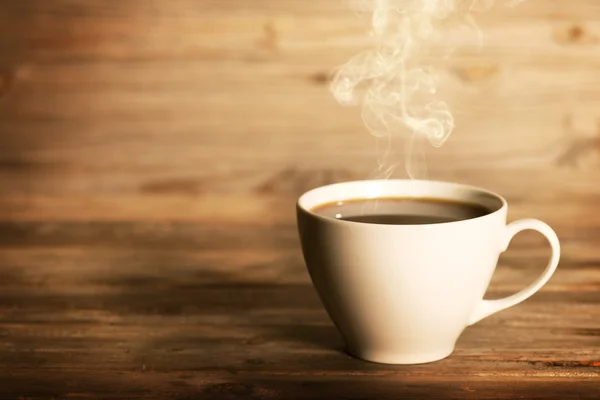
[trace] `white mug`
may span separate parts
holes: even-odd
[[[313,284],[329,316],[343,337],[348,353],[361,359],[385,364],[411,364],[431,362],[447,357],[454,351],[455,343],[465,328],[492,314],[522,302],[540,289],[550,278],[557,267],[560,256],[559,241],[553,229],[540,220],[526,219],[506,224],[507,202],[501,196],[483,189],[454,183],[408,180],[365,180],[328,185],[306,192],[297,201],[297,222],[303,254]],[[374,199],[392,197],[436,198],[481,205],[491,211],[484,216],[453,222],[419,225],[393,225],[353,222],[320,215],[312,211],[315,207],[329,203],[354,199]],[[546,237],[552,249],[550,261],[539,278],[520,292],[499,300],[482,300],[497,265],[498,259],[516,233],[527,229],[536,230]]]

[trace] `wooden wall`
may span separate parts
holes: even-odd
[[[328,91],[327,80],[331,70],[364,47],[365,23],[349,10],[347,0],[4,0],[0,5],[0,212],[3,218],[55,219],[130,218],[143,215],[171,219],[203,216],[209,204],[223,204],[222,217],[244,219],[254,211],[271,209],[273,200],[287,206],[304,190],[323,183],[367,176],[375,166],[375,143],[363,127],[358,109],[340,107]],[[498,8],[477,17],[485,36],[485,46],[479,50],[468,43],[443,65],[445,97],[455,111],[457,129],[443,148],[428,150],[429,177],[479,184],[499,191],[515,202],[532,205],[526,210],[551,219],[557,211],[569,218],[582,218],[580,204],[593,204],[600,199],[600,41],[600,4],[595,0],[529,0],[514,8]],[[210,212],[213,221],[222,214]],[[395,176],[403,177],[402,167]]]

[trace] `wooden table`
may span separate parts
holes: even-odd
[[[465,330],[450,358],[435,363],[411,366],[387,366],[357,360],[344,353],[342,341],[325,313],[311,285],[301,257],[293,217],[294,201],[265,197],[151,197],[85,198],[67,200],[6,198],[1,202],[0,247],[0,399],[100,398],[301,399],[330,398],[356,399],[389,398],[558,398],[565,399],[598,398],[600,391],[600,277],[595,230],[585,227],[593,218],[581,222],[579,229],[566,229],[570,224],[557,224],[566,254],[553,279],[541,292],[518,306],[492,316]],[[502,296],[521,288],[542,270],[549,252],[545,243],[534,233],[522,233],[503,257],[490,289],[490,298]],[[543,205],[523,206],[516,203],[512,216],[533,212],[545,214]]]

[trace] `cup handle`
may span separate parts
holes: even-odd
[[[481,300],[468,322],[468,326],[474,324],[486,317],[490,315],[513,306],[525,300],[537,292],[540,288],[546,284],[557,268],[560,256],[560,246],[558,238],[553,229],[545,223],[539,220],[531,219],[523,219],[511,223],[506,226],[507,234],[506,241],[503,247],[502,252],[506,250],[513,237],[518,233],[525,230],[534,230],[539,232],[546,237],[551,247],[552,253],[546,269],[532,284],[518,292],[502,299],[492,300]]]

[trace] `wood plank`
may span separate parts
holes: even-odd
[[[289,66],[286,61],[271,63],[269,67],[241,63],[191,62],[185,68],[178,62],[135,63],[129,66],[118,63],[50,67],[40,66],[32,67],[27,77],[16,77],[15,93],[4,94],[15,102],[5,103],[2,110],[8,121],[18,126],[29,118],[45,118],[50,121],[73,118],[77,121],[89,118],[111,117],[122,123],[166,122],[165,119],[181,119],[182,126],[215,128],[221,114],[208,118],[210,113],[224,113],[243,114],[250,125],[255,124],[268,116],[276,120],[287,115],[273,112],[290,113],[294,123],[301,123],[302,110],[298,107],[308,107],[307,111],[326,113],[347,118],[360,112],[358,108],[347,110],[335,103],[326,86],[327,71],[319,71],[318,66]],[[475,76],[477,69],[486,67],[477,61],[457,60],[442,77],[443,96],[456,110],[457,116],[467,115],[473,119],[526,116],[541,122],[540,115],[542,111],[563,109],[560,117],[592,111],[591,107],[598,101],[597,89],[599,85],[595,72],[598,67],[587,60],[571,63],[567,69],[559,65],[543,68],[536,62],[529,66],[504,66],[498,63],[489,64],[493,70],[483,77]],[[59,92],[63,101],[58,106],[51,103],[52,96]],[[343,125],[337,128],[349,128],[350,121],[336,121]],[[582,106],[575,110],[571,109],[575,104]],[[262,100],[256,105],[257,95]],[[201,114],[189,113],[194,109]],[[209,72],[217,68],[219,73]]]
[[[135,244],[120,247],[103,244],[87,245],[71,241],[67,243],[50,247],[43,244],[7,247],[3,242],[0,253],[1,276],[0,283],[3,291],[20,291],[34,284],[38,293],[49,293],[66,292],[84,294],[91,292],[108,294],[118,292],[126,285],[141,284],[168,287],[175,291],[179,287],[185,288],[197,280],[198,285],[231,284],[311,284],[299,248],[292,245],[275,247],[224,246],[208,249],[204,245],[169,247],[156,246],[153,251]],[[503,254],[489,289],[488,297],[494,298],[519,290],[540,274],[549,256],[547,246],[536,238],[528,241],[518,238],[507,253]],[[563,257],[558,270],[543,291],[561,293],[576,292],[594,292],[600,288],[600,275],[597,266],[600,256],[597,251],[593,251],[594,243],[574,245],[571,240],[563,244]]]
[[[154,222],[222,223],[226,224],[239,223],[254,224],[258,226],[274,224],[294,224],[295,220],[296,197],[292,190],[285,192],[276,188],[251,194],[239,193],[230,193],[226,196],[221,194],[199,193],[176,187],[171,187],[153,188],[136,195],[100,195],[64,196],[32,196],[24,195],[0,196],[0,221],[7,222]],[[599,225],[599,218],[594,212],[599,194],[591,190],[600,191],[599,187],[588,187],[585,180],[566,187],[565,192],[557,193],[551,190],[546,191],[540,190],[549,183],[540,180],[522,184],[507,196],[509,203],[509,220],[534,216],[567,226],[589,229]],[[306,189],[330,183],[324,180],[309,183],[305,188],[299,187],[295,189]],[[532,194],[525,192],[526,187],[532,189]]]
[[[256,196],[257,200],[269,195],[282,197],[292,202],[305,191],[326,184],[349,180],[370,178],[376,170],[375,155],[344,159],[335,159],[322,154],[300,160],[278,158],[271,160],[266,156],[259,166],[256,156],[240,157],[239,162],[228,165],[211,164],[213,168],[205,167],[201,160],[189,160],[169,155],[147,160],[137,165],[125,164],[126,158],[124,154],[117,159],[107,160],[106,166],[99,162],[92,166],[63,165],[53,162],[46,163],[24,159],[16,159],[6,163],[4,172],[0,174],[3,184],[0,190],[2,196],[14,196],[37,195],[42,199],[70,195],[83,198],[93,195],[110,196],[168,195],[190,197],[201,195],[227,195]],[[435,164],[432,160],[428,163],[430,179],[472,184],[498,192],[513,202],[530,200],[534,202],[540,200],[565,198],[564,202],[594,200],[598,195],[597,178],[594,169],[585,170],[570,168],[566,170],[553,170],[543,166],[494,168],[493,166],[452,169],[445,163]],[[407,178],[402,165],[398,169],[395,177]],[[176,160],[176,166],[168,166],[172,159]]]
[[[56,54],[67,54],[73,49],[79,49],[90,54],[107,54],[117,57],[128,57],[123,48],[136,48],[142,51],[152,48],[160,48],[167,53],[183,55],[202,48],[221,48],[229,46],[237,50],[246,48],[240,44],[264,44],[266,41],[256,40],[274,30],[279,42],[303,45],[302,38],[311,38],[310,47],[315,48],[337,42],[343,46],[355,47],[366,41],[360,27],[366,28],[367,19],[362,23],[348,7],[347,2],[327,1],[311,4],[299,1],[286,1],[273,6],[264,1],[250,7],[242,2],[224,2],[211,6],[189,1],[179,1],[167,3],[154,2],[153,7],[145,7],[143,2],[131,2],[127,5],[89,3],[85,6],[74,6],[68,2],[60,2],[46,7],[39,1],[29,1],[24,4],[9,6],[8,15],[14,18],[24,17],[26,23],[35,24],[38,29],[17,31],[29,42],[33,49],[53,50]],[[527,45],[541,38],[549,38],[542,27],[550,23],[560,30],[568,29],[574,21],[592,24],[592,32],[595,21],[589,16],[597,12],[599,6],[591,0],[578,0],[573,7],[561,6],[550,0],[545,0],[532,5],[526,2],[517,8],[498,8],[478,16],[491,48],[499,41],[505,46],[509,43]],[[494,34],[487,32],[501,25],[505,31],[525,22],[530,27],[501,35],[499,30]],[[60,24],[66,17],[69,21],[70,29]],[[152,31],[144,30],[144,26],[152,26]],[[70,35],[72,31],[80,32],[78,36]],[[185,34],[173,39],[177,32]],[[245,34],[246,29],[252,30],[250,35]],[[578,45],[577,39],[580,35],[571,41]],[[351,37],[357,40],[348,40],[348,31]],[[273,29],[264,29],[267,24]],[[209,36],[214,40],[206,40]]]
[[[70,380],[61,380],[66,372],[50,371],[30,381],[32,374],[22,371],[14,371],[0,382],[9,382],[12,386],[2,385],[1,391],[10,394],[6,387],[23,387],[21,392],[35,398],[45,398],[45,392],[38,388],[46,387],[51,393],[68,398],[98,396],[105,398],[134,399],[142,398],[161,399],[175,397],[190,397],[209,400],[251,398],[314,399],[315,394],[320,393],[327,398],[364,399],[366,394],[368,398],[395,399],[399,396],[414,397],[425,397],[433,395],[440,399],[473,398],[495,398],[496,394],[505,398],[547,399],[558,393],[564,393],[564,399],[595,399],[599,384],[593,378],[577,377],[561,377],[558,373],[543,379],[524,377],[513,383],[512,379],[488,377],[444,380],[431,384],[418,377],[403,379],[392,374],[378,377],[316,375],[310,377],[291,375],[262,375],[250,373],[230,375],[226,378],[203,372],[172,373],[144,371],[140,368],[126,376],[115,372],[107,372],[91,376],[81,372],[69,371]]]

